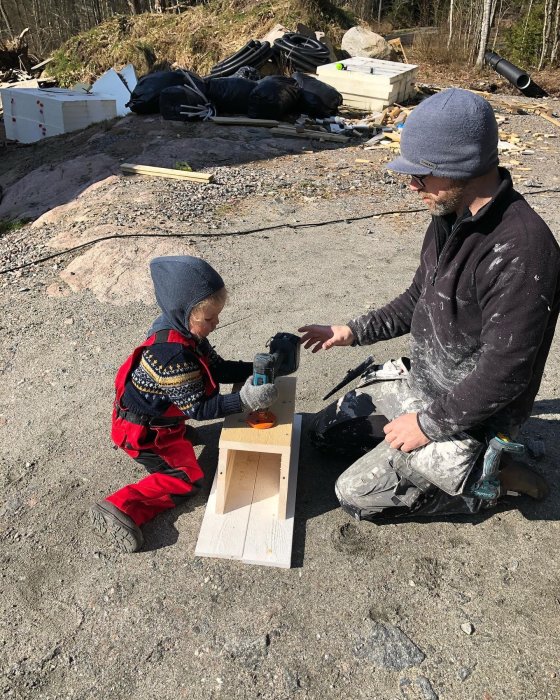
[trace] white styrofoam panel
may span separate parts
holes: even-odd
[[[21,143],[32,143],[48,137],[65,133],[64,131],[51,125],[46,125],[32,119],[28,119],[21,117],[17,118],[5,119],[4,125],[7,139],[17,141]]]
[[[82,129],[95,122],[116,117],[116,102],[113,96],[105,95],[95,95],[55,88],[43,89],[31,89],[1,90],[5,106],[6,121],[11,123],[6,130],[7,138],[29,143],[49,136]],[[16,124],[23,119],[21,128]]]
[[[417,65],[403,63],[362,57],[355,57],[331,63],[317,67],[317,74],[330,73],[336,72],[342,74],[360,73],[377,78],[386,78],[392,83],[401,80],[404,75],[415,74],[418,68]],[[342,64],[346,70],[340,70],[336,67]]]
[[[125,81],[126,85],[131,93],[134,89],[138,81],[134,67],[132,64],[127,64],[124,68],[119,71],[119,73]]]
[[[124,116],[131,112],[125,105],[130,99],[131,93],[114,69],[109,69],[92,85],[91,94],[96,95],[104,94],[113,97],[116,101],[117,116]]]

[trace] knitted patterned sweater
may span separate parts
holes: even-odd
[[[172,403],[189,417],[198,420],[207,420],[222,417],[231,413],[241,412],[243,409],[238,392],[227,394],[220,394],[218,389],[212,396],[206,396],[204,377],[205,373],[199,361],[199,354],[205,357],[214,380],[218,383],[234,383],[244,381],[252,372],[252,363],[239,361],[226,361],[218,355],[206,338],[198,341],[196,351],[190,350],[180,343],[158,343],[144,349],[139,364],[132,372],[126,384],[122,402],[130,411],[151,416],[161,416]]]

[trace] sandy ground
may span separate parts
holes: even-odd
[[[146,548],[127,556],[110,550],[89,530],[88,505],[142,473],[130,458],[111,449],[109,430],[113,377],[121,361],[142,338],[155,313],[145,263],[154,253],[193,253],[208,259],[224,275],[231,297],[213,341],[223,357],[251,359],[276,330],[294,331],[305,322],[341,322],[400,293],[412,278],[428,216],[423,212],[350,221],[350,217],[418,207],[415,197],[381,172],[388,151],[365,151],[358,145],[332,148],[289,139],[273,145],[253,131],[220,132],[222,148],[209,156],[195,139],[215,138],[201,127],[166,126],[156,119],[83,134],[5,153],[0,172],[6,200],[21,177],[43,167],[35,193],[36,216],[62,206],[50,219],[4,235],[0,242],[11,265],[92,239],[91,231],[185,232],[190,238],[113,241],[0,278],[2,403],[0,410],[1,439],[0,572],[1,579],[0,690],[6,698],[140,700],[190,698],[408,700],[546,700],[560,697],[560,567],[558,554],[560,498],[557,482],[560,370],[556,340],[526,435],[543,439],[547,455],[533,465],[550,479],[552,494],[543,504],[512,498],[497,511],[478,518],[376,525],[354,522],[337,507],[332,484],[345,465],[317,454],[303,435],[300,459],[292,569],[279,570],[193,556],[216,461],[220,421],[199,427],[207,442],[200,456],[208,481],[196,498],[145,526]],[[242,166],[237,177],[269,183],[252,193],[232,194],[224,205],[213,204],[206,221],[188,219],[189,191],[184,183],[113,177],[119,161],[146,153],[147,142],[157,163],[157,139],[171,160],[192,157],[196,168]],[[501,157],[512,165],[516,182],[555,233],[560,234],[560,194],[535,192],[560,186],[558,139],[533,134],[560,134],[559,129],[535,116],[514,116],[503,127],[534,143],[532,155]],[[327,353],[303,354],[298,377],[297,407],[306,425],[327,391],[372,348],[336,349]],[[66,193],[49,189],[59,168],[73,158],[104,158],[90,180],[64,179]],[[407,352],[404,337],[372,350],[381,361]],[[282,223],[285,227],[248,235],[222,235]],[[348,223],[288,227],[348,218]],[[29,206],[29,194],[12,206]]]

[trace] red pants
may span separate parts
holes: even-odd
[[[204,475],[197,461],[192,444],[185,436],[185,427],[184,423],[168,427],[150,427],[133,423],[113,415],[111,436],[114,443],[146,468],[151,473],[135,484],[126,485],[105,499],[125,513],[139,526],[151,519],[159,513],[176,505],[186,496],[194,491],[196,482],[200,481]]]

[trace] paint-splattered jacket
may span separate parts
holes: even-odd
[[[512,433],[529,417],[540,383],[558,315],[560,300],[560,249],[549,228],[514,189],[508,172],[500,167],[502,183],[494,198],[474,216],[463,218],[453,229],[446,241],[442,242],[441,221],[434,217],[424,240],[420,265],[408,290],[385,306],[349,322],[358,344],[368,344],[411,333],[411,385],[424,400],[425,409],[418,414],[419,425],[430,439],[442,439],[458,432],[481,428]]]

